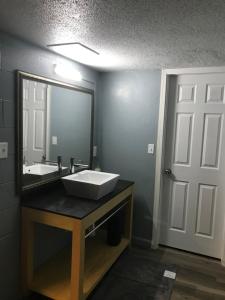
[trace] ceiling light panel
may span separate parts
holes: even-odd
[[[87,65],[93,65],[95,61],[99,58],[99,53],[92,49],[86,46],[79,43],[71,43],[67,44],[62,44],[50,45],[48,46],[51,50],[71,59]]]

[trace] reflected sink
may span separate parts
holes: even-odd
[[[54,174],[58,174],[58,166],[54,165],[42,164],[33,164],[35,165],[27,166],[23,166],[23,174],[28,174],[37,176],[44,179],[45,178],[50,176]],[[62,167],[62,171],[68,170],[68,168],[66,167]]]
[[[85,170],[78,173],[67,176],[61,178],[63,182],[65,188],[68,194],[84,198],[92,199],[97,200],[101,198],[107,194],[113,191],[120,176],[117,174],[108,173],[89,170]]]

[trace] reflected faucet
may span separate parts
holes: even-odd
[[[27,166],[28,163],[25,156],[23,158],[23,165]]]
[[[41,161],[41,163],[45,163],[46,161],[46,157],[47,156],[43,155]]]
[[[58,167],[58,171],[61,172],[62,170],[62,158],[61,156],[57,156],[57,162],[48,160],[46,160],[46,156],[44,154],[42,157],[41,163],[44,164],[57,165]]]
[[[75,170],[74,169],[74,159],[72,156],[70,159],[70,174],[73,174]]]
[[[58,170],[60,173],[62,170],[62,157],[61,156],[57,156],[57,160]]]

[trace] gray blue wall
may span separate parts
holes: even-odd
[[[4,34],[0,32],[0,99],[7,100],[0,104],[0,141],[9,141],[9,158],[5,160],[0,160],[0,272],[5,275],[0,276],[0,300],[13,300],[18,299],[19,267],[19,241],[20,237],[19,218],[19,200],[15,193],[15,125],[16,96],[15,73],[17,69],[62,81],[63,79],[55,75],[53,71],[53,65],[57,63],[67,63],[75,66],[82,74],[83,78],[88,80],[78,84],[95,90],[97,95],[95,103],[95,124],[94,141],[98,146],[100,161],[103,170],[113,172],[120,173],[122,178],[135,181],[134,231],[135,239],[150,242],[151,236],[155,157],[146,153],[148,143],[156,143],[156,137],[158,113],[160,77],[160,71],[146,71],[102,73],[97,72],[84,66],[72,62],[52,53]]]
[[[55,75],[53,71],[53,64],[58,63],[66,63],[75,66],[82,74],[83,78],[91,82],[81,82],[81,85],[92,89],[96,89],[98,78],[98,73],[84,66],[72,62],[54,54],[4,34],[0,32],[0,99],[5,100],[4,105],[0,101],[0,141],[9,141],[9,158],[4,160],[0,160],[0,273],[0,300],[14,300],[18,299],[19,267],[19,241],[20,237],[19,218],[19,199],[15,195],[15,151],[16,151],[14,139],[15,139],[15,110],[16,98],[15,71],[17,69],[43,76],[63,81],[63,79]],[[95,140],[97,138],[95,133]]]
[[[134,222],[133,231],[134,239],[138,242],[150,243],[152,227],[152,220],[154,185],[155,161],[155,155],[147,154],[147,144],[152,143],[156,144],[157,128],[159,103],[160,83],[160,71],[129,71],[125,72],[102,73],[98,90],[98,97],[101,120],[101,150],[100,159],[102,170],[112,172],[119,173],[123,179],[131,180],[135,182],[134,213]]]

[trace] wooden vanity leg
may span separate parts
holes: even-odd
[[[28,296],[29,294],[29,288],[33,278],[33,266],[34,262],[33,262],[34,240],[34,223],[30,220],[29,219],[29,213],[25,210],[27,209],[22,209],[22,234],[21,249],[21,253],[22,275],[22,292],[24,296]]]
[[[82,300],[84,299],[83,290],[84,268],[85,246],[85,232],[82,225],[82,221],[74,220],[74,226],[72,234],[72,250],[71,271],[71,300]]]
[[[132,216],[133,212],[133,192],[129,197],[129,202],[126,206],[125,219],[125,237],[131,241],[132,235],[132,228],[133,214]]]

